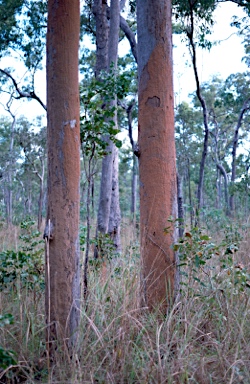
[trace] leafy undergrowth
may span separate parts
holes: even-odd
[[[1,308],[0,327],[0,383],[132,383],[197,383],[201,384],[214,383],[250,383],[250,377],[250,283],[249,254],[250,242],[248,229],[230,225],[226,226],[221,232],[220,241],[215,243],[208,235],[196,228],[185,233],[183,238],[174,246],[179,253],[181,278],[180,287],[181,295],[165,318],[156,313],[149,314],[146,308],[140,308],[139,293],[139,271],[140,265],[138,245],[135,239],[128,243],[122,257],[110,261],[108,265],[91,265],[89,286],[91,289],[86,310],[82,304],[80,330],[75,351],[70,357],[63,351],[58,350],[54,364],[49,364],[46,358],[43,272],[42,257],[35,232],[27,225],[22,243],[14,252],[18,258],[18,252],[27,252],[27,259],[20,257],[13,275],[14,264],[9,262],[6,268],[2,267],[0,301]],[[0,258],[13,258],[13,252],[3,250]],[[4,283],[3,274],[8,277]],[[34,245],[28,248],[27,243]],[[132,228],[127,228],[130,234]]]

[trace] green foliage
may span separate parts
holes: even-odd
[[[212,44],[206,37],[211,34],[211,29],[214,23],[213,18],[213,13],[216,7],[217,3],[215,0],[207,0],[191,1],[185,0],[179,1],[175,0],[172,2],[173,6],[173,10],[176,22],[179,23],[178,32],[180,34],[180,22],[182,25],[182,30],[187,36],[192,37],[194,44],[196,40],[198,45],[202,48],[207,49],[211,49]]]
[[[34,230],[34,221],[29,219],[21,223],[22,234],[19,236],[22,241],[21,250],[16,251],[12,250],[2,251],[0,254],[0,290],[8,289],[13,286],[16,288],[40,289],[44,287],[44,262],[42,256],[44,252],[43,246],[41,246],[43,240],[39,239],[41,235],[37,230]]]
[[[120,131],[114,124],[113,118],[116,112],[116,106],[111,101],[120,96],[123,95],[127,88],[126,77],[120,77],[118,81],[112,70],[108,74],[104,73],[101,75],[101,79],[92,78],[90,84],[83,84],[80,89],[81,105],[81,141],[85,152],[88,156],[93,153],[98,157],[104,156],[106,154],[107,142],[104,137],[107,136],[114,142],[117,147],[121,147],[122,142],[115,137]]]
[[[115,249],[116,249],[111,238],[109,234],[106,234],[98,232],[98,237],[93,240],[92,243],[97,247],[98,251],[98,257],[99,259],[93,261],[92,264],[97,262],[98,265],[100,260],[102,262],[106,261],[110,261],[116,256],[115,253]]]
[[[0,346],[0,369],[5,369],[9,367],[11,365],[16,365],[15,354],[12,350],[6,349]],[[13,324],[14,322],[13,317],[11,314],[7,314],[3,315],[0,314],[0,329],[7,325]]]
[[[0,57],[2,52],[6,50],[11,46],[15,46],[16,44],[20,43],[21,39],[20,32],[17,26],[17,15],[21,10],[24,0],[1,0],[0,3]]]
[[[136,0],[129,0],[130,11],[133,15],[136,11]]]
[[[41,70],[41,63],[44,57],[45,51],[46,36],[47,26],[47,0],[31,1],[30,0],[26,2],[26,6],[23,13],[23,28],[25,35],[25,39],[23,39],[21,47],[20,47],[23,52],[24,56],[24,62],[27,68],[35,70],[39,67]],[[29,91],[31,89],[26,89]]]
[[[191,291],[196,295],[206,298],[207,295],[223,290],[229,290],[235,295],[240,292],[244,292],[250,288],[250,273],[242,263],[237,261],[236,254],[239,249],[239,245],[242,237],[238,227],[231,224],[226,226],[224,231],[225,235],[223,240],[218,244],[212,242],[210,237],[206,235],[197,227],[192,228],[191,231],[185,233],[183,238],[178,241],[174,246],[174,250],[178,252],[180,262],[179,264],[180,272],[182,277],[181,284],[183,288],[183,293],[187,294]]]

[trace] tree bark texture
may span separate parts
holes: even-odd
[[[174,127],[172,39],[171,10],[171,0],[160,0],[156,2],[152,0],[138,0],[137,7],[138,42],[139,97],[139,124],[138,128],[140,191],[140,217],[142,276],[142,286],[145,303],[150,309],[158,308],[165,314],[170,303],[174,298],[175,287],[178,283],[176,268],[175,254],[171,247],[177,236],[177,232],[173,225],[169,231],[164,231],[165,228],[170,226],[169,217],[177,218],[176,154],[175,150]]]
[[[55,341],[67,343],[69,338],[74,344],[79,320],[80,281],[79,246],[80,159],[80,129],[79,116],[80,112],[79,99],[78,64],[78,55],[80,24],[80,17],[79,0],[48,0],[47,58],[47,106],[48,128],[47,138],[48,144],[48,184],[47,221],[44,235],[46,242],[46,295],[47,339],[49,346],[53,346]]]
[[[95,76],[98,78],[102,70],[108,70],[108,41],[109,27],[107,17],[107,2],[102,0],[94,0],[93,7],[93,13],[95,17],[96,27],[96,55]]]

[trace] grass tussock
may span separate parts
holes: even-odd
[[[89,277],[90,290],[87,304],[82,302],[80,331],[75,349],[70,356],[65,350],[57,350],[54,365],[47,361],[45,343],[44,293],[42,284],[35,282],[35,285],[25,284],[21,274],[1,288],[0,301],[2,315],[10,314],[14,317],[0,320],[0,345],[3,351],[13,351],[13,364],[8,364],[0,370],[0,383],[112,383],[116,384],[149,383],[169,383],[173,384],[192,383],[206,384],[215,383],[250,383],[250,291],[248,278],[250,239],[248,230],[230,227],[222,234],[219,242],[213,243],[212,239],[197,230],[188,232],[176,246],[180,256],[181,272],[181,293],[179,301],[175,302],[166,317],[159,317],[159,313],[149,313],[146,308],[141,308],[139,295],[140,283],[140,262],[138,245],[129,233],[123,255],[99,266],[91,265]]]

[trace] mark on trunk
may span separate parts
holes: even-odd
[[[149,97],[146,102],[147,107],[148,106],[155,107],[160,107],[160,98],[156,96],[152,97]]]
[[[72,129],[76,127],[76,122],[77,124],[76,119],[72,119],[74,120],[70,120],[63,123],[63,127],[64,126],[70,125],[70,129],[71,127]]]

